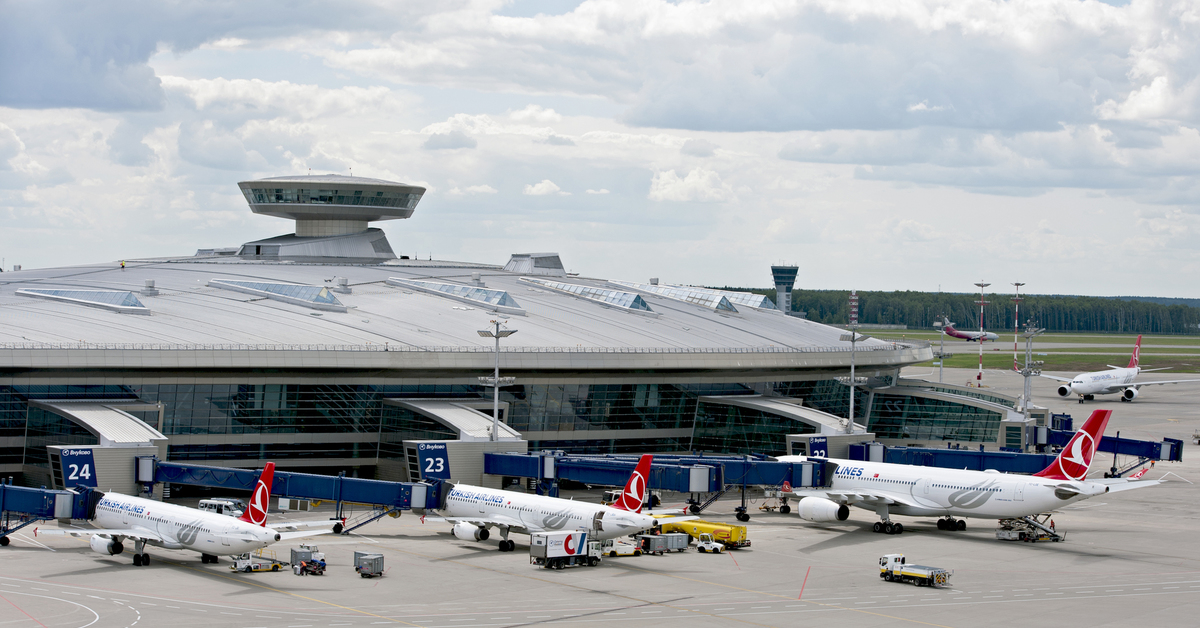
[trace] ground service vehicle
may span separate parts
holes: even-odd
[[[1054,542],[1065,541],[1066,533],[1060,534],[1056,533],[1050,513],[1022,519],[1001,519],[995,536],[999,540],[1030,542],[1049,541]]]
[[[697,549],[699,553],[720,553],[727,547],[722,543],[714,539],[712,535],[708,533],[700,533]]]
[[[247,573],[265,571],[278,571],[283,566],[288,566],[288,562],[280,561],[275,557],[274,551],[268,550],[259,550],[253,553],[242,554],[234,557],[233,562],[230,568],[235,571],[243,572]]]
[[[889,582],[910,582],[919,586],[942,586],[947,584],[952,571],[934,567],[906,564],[904,554],[887,554],[880,558],[880,577]]]
[[[241,517],[245,509],[245,503],[238,499],[216,498],[199,500],[198,509],[203,511],[235,517]]]
[[[654,553],[660,555],[671,551],[682,552],[686,550],[690,542],[688,535],[681,533],[668,533],[664,534],[643,534],[636,537],[638,541],[640,549],[645,553]]]
[[[320,551],[317,545],[310,543],[299,543],[299,551],[307,551],[311,560],[322,562],[326,561],[324,553]]]
[[[663,533],[681,532],[688,535],[693,539],[697,539],[702,533],[708,533],[717,541],[721,543],[728,549],[733,549],[751,546],[746,527],[741,525],[712,522],[697,520],[661,524],[660,528]]]
[[[355,571],[363,578],[371,578],[384,575],[384,559],[383,554],[354,551],[354,559]]]
[[[602,555],[611,557],[624,556],[640,556],[642,553],[640,546],[611,539],[608,539],[602,542],[601,547]]]
[[[549,569],[560,569],[570,566],[598,566],[601,561],[601,549],[599,541],[589,541],[587,531],[557,531],[531,534],[530,563]]]

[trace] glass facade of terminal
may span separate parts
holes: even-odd
[[[210,461],[264,459],[301,461],[362,459],[365,466],[379,458],[402,459],[401,440],[458,438],[456,432],[428,416],[383,401],[388,398],[488,400],[491,392],[477,385],[261,384],[165,384],[86,386],[0,386],[0,463],[47,465],[46,444],[93,444],[96,438],[69,420],[28,405],[27,399],[108,399],[164,405],[162,432],[168,436],[247,435],[247,443],[172,442],[168,449],[168,460]],[[702,399],[709,396],[778,395],[804,399],[804,405],[843,417],[848,409],[847,387],[837,380],[762,383],[662,384],[627,383],[518,385],[502,388],[501,401],[508,403],[507,423],[517,430],[555,438],[530,441],[530,449],[558,449],[578,453],[627,453],[647,450],[782,454],[785,434],[814,433],[811,425],[756,410]],[[863,417],[870,402],[869,429],[882,439],[996,442],[1003,413],[971,405],[906,393],[902,387],[874,393],[859,389],[856,414]],[[134,416],[155,424],[156,411]],[[631,438],[630,430],[642,431],[643,438]]]
[[[422,195],[412,193],[339,189],[281,188],[254,188],[243,191],[246,198],[252,204],[286,203],[291,204],[320,204],[401,208],[414,209]]]

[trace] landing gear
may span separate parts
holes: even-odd
[[[6,547],[9,545],[10,541],[8,537],[4,536],[5,537],[0,537],[0,547]]]
[[[782,514],[787,514],[791,512],[791,507],[785,503],[785,504],[781,505],[778,511]]]
[[[499,552],[510,552],[515,550],[515,541],[505,539],[500,541],[498,545]]]
[[[949,517],[947,518],[939,519],[937,523],[938,530],[957,531],[962,531],[966,529],[966,524],[965,520],[959,520]]]
[[[150,563],[150,558],[148,554],[144,552],[145,542],[143,541],[135,541],[134,547],[133,562],[133,566],[148,566]]]
[[[876,522],[873,526],[873,531],[877,533],[885,533],[891,535],[903,534],[904,528],[903,523],[895,523],[888,521],[883,522]]]
[[[736,515],[736,519],[741,522],[746,522],[750,520],[750,515],[745,512],[738,512]]]
[[[202,563],[208,564],[209,563],[213,564],[217,564],[219,560],[218,556],[209,554],[205,554],[201,553],[201,559]]]

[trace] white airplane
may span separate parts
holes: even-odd
[[[830,488],[792,490],[791,496],[801,498],[796,510],[801,518],[815,522],[846,521],[850,505],[875,511],[881,520],[873,525],[874,532],[903,533],[903,524],[890,522],[890,515],[938,517],[938,529],[966,530],[966,522],[955,517],[977,517],[987,519],[1023,519],[1031,525],[1045,529],[1033,517],[1097,495],[1155,485],[1162,481],[1120,478],[1088,480],[1087,473],[1112,410],[1096,410],[1048,468],[1032,476],[985,471],[960,470],[897,464],[829,459],[835,465]],[[780,461],[806,461],[807,456],[781,456]]]
[[[640,459],[618,500],[611,506],[460,484],[454,485],[446,497],[442,507],[433,511],[436,516],[425,517],[425,521],[444,521],[452,524],[452,534],[461,540],[487,541],[492,527],[498,528],[502,537],[498,547],[501,552],[514,551],[515,542],[507,538],[510,533],[529,534],[549,531],[587,529],[594,540],[612,539],[649,530],[665,520],[641,513],[648,485],[652,456],[646,453]],[[697,518],[688,516],[669,518],[673,521]]]
[[[133,566],[149,565],[150,557],[144,550],[146,545],[201,552],[201,563],[217,563],[219,555],[235,556],[266,547],[278,541],[330,533],[336,530],[304,531],[281,531],[330,525],[328,521],[290,522],[266,527],[266,519],[274,468],[274,462],[268,462],[260,476],[247,511],[238,518],[183,506],[109,492],[104,494],[97,505],[93,522],[98,528],[40,530],[41,535],[91,536],[90,549],[105,555],[118,555],[124,551],[124,541],[132,540],[134,544]],[[340,522],[333,527],[340,531]],[[35,537],[40,532],[35,528]]]
[[[1200,381],[1200,379],[1133,382],[1139,373],[1165,369],[1143,369],[1139,367],[1141,335],[1139,335],[1128,365],[1124,368],[1110,365],[1108,370],[1081,374],[1069,379],[1043,374],[1042,377],[1059,381],[1064,383],[1058,387],[1057,392],[1061,397],[1067,397],[1073,394],[1078,395],[1079,403],[1093,400],[1095,395],[1121,393],[1120,401],[1130,402],[1137,398],[1141,386],[1173,384]]]
[[[998,336],[996,333],[983,331],[963,331],[957,330],[948,318],[943,317],[943,331],[948,335],[955,338],[962,339],[969,342],[974,341],[998,341]]]

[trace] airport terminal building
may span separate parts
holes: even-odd
[[[384,233],[369,223],[412,216],[424,191],[421,187],[357,177],[327,175],[273,178],[239,183],[252,212],[296,220],[295,233],[176,257],[0,273],[0,474],[30,485],[62,485],[52,474],[54,446],[152,447],[167,460],[227,466],[255,466],[268,458],[283,468],[403,480],[416,476],[415,461],[402,443],[415,439],[491,441],[493,398],[489,378],[498,357],[502,382],[496,447],[593,453],[658,452],[783,453],[786,434],[843,434],[849,409],[851,347],[842,330],[788,315],[762,295],[670,284],[650,278],[568,274],[556,253],[515,254],[503,264],[397,258]],[[930,345],[917,341],[870,339],[856,343],[856,430],[896,444],[956,443],[994,448],[1028,436],[1011,399],[981,391],[898,378],[899,368],[933,359]],[[515,334],[502,339],[497,357],[493,321]]]

